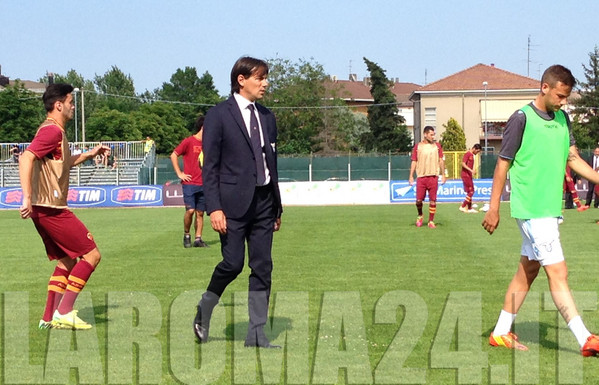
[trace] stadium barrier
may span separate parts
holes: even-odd
[[[362,180],[355,181],[281,182],[280,188],[283,205],[289,206],[364,205],[404,203],[415,203],[415,185],[410,186],[406,180],[378,181]],[[94,207],[138,207],[161,206],[183,206],[182,187],[180,183],[167,183],[163,185],[96,186],[71,186],[68,195],[68,205],[73,208]],[[437,202],[460,202],[465,198],[465,194],[461,180],[449,180],[443,185],[439,184]],[[19,187],[0,188],[0,209],[19,209],[22,199],[22,193]],[[492,179],[474,179],[475,193],[473,198],[474,202],[486,202],[490,199]],[[587,182],[583,180],[576,185],[579,196],[584,198],[587,190]],[[510,185],[508,179],[501,200],[509,201]]]

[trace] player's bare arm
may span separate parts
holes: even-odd
[[[409,180],[409,184],[412,185],[413,185],[414,181],[413,175],[416,168],[416,161],[412,161],[411,164],[410,169]]]
[[[501,195],[505,186],[508,171],[511,165],[511,160],[502,157],[498,157],[493,179],[492,189],[489,208],[483,220],[482,225],[485,230],[491,234],[497,229],[500,219],[499,211],[501,198]]]
[[[445,184],[446,183],[445,168],[445,163],[443,159],[441,158],[439,161],[439,167],[441,175],[441,184]]]
[[[20,208],[20,215],[22,219],[26,219],[30,217],[32,209],[31,200],[31,181],[32,177],[33,163],[35,160],[35,155],[30,151],[24,151],[19,160],[19,173],[22,192],[22,204]]]
[[[584,160],[580,156],[575,146],[571,146],[569,151],[567,163],[570,168],[577,174],[595,184],[599,184],[599,174]]]
[[[75,155],[72,155],[71,158],[72,165],[75,166],[84,162],[87,160],[92,159],[98,155],[106,154],[110,154],[110,148],[105,145],[99,144],[90,151]]]
[[[173,168],[179,179],[183,181],[187,182],[191,181],[192,177],[190,174],[186,174],[182,172],[179,166],[178,157],[179,155],[175,152],[173,150],[170,157]]]

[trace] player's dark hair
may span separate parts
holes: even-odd
[[[560,82],[567,86],[572,87],[576,86],[576,81],[574,77],[569,69],[561,65],[552,65],[546,69],[542,76],[541,81],[541,86],[545,83],[552,87],[552,88],[556,86],[557,82]]]
[[[239,93],[240,89],[240,85],[238,82],[238,76],[242,75],[246,78],[253,76],[251,75],[263,76],[267,75],[269,72],[268,64],[263,60],[245,56],[238,59],[234,65],[231,71],[231,93]]]
[[[477,150],[481,150],[482,148],[480,144],[477,143],[473,145],[473,148]]]
[[[430,126],[425,126],[423,130],[424,135],[425,134],[430,131],[434,131],[435,129],[434,127]]]
[[[205,118],[204,115],[200,115],[196,120],[195,125],[194,123],[195,133],[198,133],[203,127]]]
[[[70,84],[58,83],[48,85],[42,97],[43,104],[47,112],[51,112],[54,108],[54,104],[58,101],[63,102],[66,100],[68,94],[72,93],[74,89]]]

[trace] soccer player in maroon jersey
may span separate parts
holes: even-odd
[[[67,84],[51,84],[47,88],[42,98],[48,117],[40,126],[32,142],[21,156],[19,168],[22,191],[22,204],[20,208],[20,214],[23,219],[31,218],[44,243],[48,258],[57,261],[56,267],[49,280],[47,302],[43,317],[39,324],[40,329],[51,328],[88,329],[92,326],[77,316],[77,310],[73,310],[74,302],[102,258],[92,235],[85,226],[67,207],[70,171],[72,167],[101,154],[107,154],[111,151],[107,146],[99,145],[90,151],[81,154],[71,155],[64,127],[73,117],[75,109],[72,93],[73,87]]]
[[[474,156],[481,152],[481,147],[478,143],[473,145],[473,147],[464,154],[462,161],[461,178],[463,182],[464,189],[466,193],[466,197],[459,209],[460,211],[468,213],[476,213],[477,211],[472,208],[472,198],[475,192],[474,187],[473,181],[474,165]]]
[[[195,124],[196,133],[186,138],[175,148],[170,157],[174,169],[181,181],[183,190],[185,210],[184,219],[184,231],[183,244],[185,248],[192,247],[190,231],[195,216],[195,239],[193,243],[193,247],[209,247],[202,239],[203,223],[204,213],[206,209],[204,194],[201,164],[203,161],[202,140],[204,116],[199,116]],[[178,157],[182,155],[184,167],[182,172],[179,166]]]
[[[416,184],[416,205],[418,214],[416,222],[416,227],[421,227],[423,223],[423,202],[428,191],[429,201],[429,215],[428,228],[436,228],[434,218],[436,211],[436,203],[438,184],[438,177],[441,176],[441,184],[446,183],[445,166],[442,147],[435,139],[435,129],[431,126],[426,126],[423,130],[423,140],[415,145],[412,152],[409,179],[409,185],[414,185],[414,171],[417,175]]]

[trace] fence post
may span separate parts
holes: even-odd
[[[312,166],[313,154],[311,151],[310,155],[309,172],[309,182],[312,182]]]

